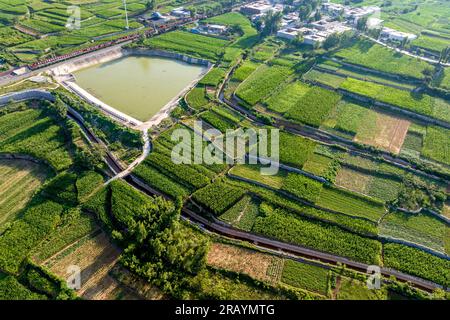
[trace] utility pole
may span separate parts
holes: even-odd
[[[129,24],[127,11],[126,0],[123,0],[124,7],[126,20],[126,28],[128,31],[129,27]]]

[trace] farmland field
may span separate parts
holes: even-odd
[[[440,220],[431,216],[422,213],[414,215],[398,212],[393,212],[384,217],[380,225],[380,234],[417,243],[438,251],[449,254],[445,249],[445,239],[448,235],[448,227]]]
[[[281,113],[288,111],[293,105],[297,104],[302,97],[310,90],[310,87],[300,82],[293,82],[282,87],[277,93],[270,96],[265,102],[269,110],[275,111]]]
[[[450,288],[450,228],[444,217],[450,217],[450,123],[449,8],[445,0],[332,0],[351,8],[378,6],[383,25],[417,36],[409,41],[385,40],[389,46],[376,44],[377,30],[367,29],[345,11],[337,17],[316,1],[269,1],[283,10],[256,16],[245,11],[246,0],[163,0],[66,0],[0,0],[0,95],[32,89],[46,90],[46,99],[8,102],[0,107],[0,299],[173,300],[326,300],[450,299],[449,293],[439,290],[424,292],[417,277]],[[93,62],[87,89],[96,90],[100,78],[116,61],[101,63],[122,46],[125,54],[174,56],[109,73],[102,82],[106,89],[96,97],[113,106],[107,99],[120,99],[125,108],[135,107],[138,113],[165,96],[152,81],[138,74],[152,69],[160,83],[173,86],[190,74],[186,68],[171,73],[163,59],[204,70],[162,104],[166,107],[153,118],[129,115],[146,123],[127,122],[64,87],[62,74],[74,67]],[[380,290],[370,290],[366,283],[367,275],[356,263],[378,266],[412,276],[411,283],[385,277]],[[232,150],[246,153],[245,162],[228,152],[226,162],[221,151],[232,146],[227,139],[248,138],[252,129],[280,133],[270,135],[267,147],[262,139],[252,140],[241,149],[234,139]],[[351,30],[328,37],[323,43],[307,44],[307,35],[327,35],[329,22],[341,23]],[[67,288],[68,268],[75,265],[81,269],[81,290]],[[267,154],[277,157],[276,173],[265,171]],[[80,7],[81,29],[66,24],[78,14],[69,5]],[[281,29],[303,27],[296,38],[290,39]],[[126,87],[110,82],[118,78],[132,85]],[[35,71],[36,60],[51,64]],[[72,76],[82,82],[81,72],[74,71]],[[253,151],[258,151],[259,162],[254,164]],[[53,56],[66,61],[53,65]],[[175,11],[187,10],[184,19]],[[133,88],[152,95],[135,94]]]
[[[424,145],[422,151],[424,156],[428,157],[447,164],[450,165],[450,130],[449,130],[431,126],[427,128],[427,132],[424,141]]]
[[[219,243],[213,243],[208,253],[207,259],[207,263],[212,266],[249,275],[253,278],[263,281],[274,283],[278,282],[280,280],[283,262],[282,259],[248,249],[236,246]],[[271,273],[272,266],[281,263],[281,268]]]
[[[154,38],[148,39],[144,42],[148,47],[163,49],[171,51],[174,51],[207,59],[214,61],[218,59],[225,49],[225,47],[228,43],[228,41],[181,31],[174,31],[176,32],[167,33]]]
[[[270,94],[280,85],[285,81],[286,75],[290,73],[288,68],[276,66],[270,67],[263,65],[257,69],[238,87],[236,91],[236,95],[241,99],[251,105],[253,105],[259,102]]]
[[[286,112],[285,116],[290,119],[313,126],[319,127],[328,116],[330,112],[340,100],[341,96],[334,92],[323,89],[319,87],[313,87]]]
[[[344,61],[388,73],[392,73],[420,79],[424,77],[423,71],[431,66],[425,62],[417,59],[393,52],[392,50],[385,48],[368,40],[362,40],[357,42],[353,46],[340,50],[334,56],[344,59]]]
[[[81,297],[85,299],[102,300],[107,300],[114,299],[120,295],[127,294],[129,300],[134,297],[114,279],[108,274],[118,260],[120,252],[111,244],[104,233],[102,233],[92,238],[83,239],[79,242],[46,261],[44,265],[55,274],[64,279],[67,275],[68,266],[75,265],[81,267],[81,278],[82,288],[76,293]]]
[[[399,153],[401,149],[407,133],[410,123],[409,121],[383,114],[370,110],[366,117],[367,125],[360,127],[354,139],[355,141],[374,146],[391,152],[395,154]],[[373,121],[367,121],[367,118],[374,118]]]
[[[24,208],[36,191],[45,181],[49,173],[46,167],[29,161],[21,160],[0,160],[0,234],[7,222],[11,222],[20,211],[20,210]]]
[[[281,281],[287,284],[297,287],[316,292],[323,295],[327,295],[328,275],[328,270],[314,265],[310,265],[305,263],[301,263],[290,260],[286,260],[283,270]]]

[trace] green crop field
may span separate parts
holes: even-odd
[[[276,112],[283,113],[287,111],[294,105],[298,104],[302,98],[311,88],[307,85],[301,82],[294,82],[285,85],[276,93],[270,96],[265,102],[267,105],[268,109]]]
[[[436,127],[431,127],[430,125],[427,129],[423,145],[422,153],[424,156],[450,165],[450,130],[445,129]]]
[[[0,0],[0,72],[44,60],[133,35],[137,36],[123,43],[124,52],[157,54],[164,52],[191,63],[209,63],[209,71],[190,87],[168,112],[159,112],[157,121],[139,125],[123,122],[57,83],[51,74],[36,77],[9,75],[1,78],[0,94],[40,88],[52,94],[55,101],[33,100],[10,102],[0,108],[0,299],[111,299],[153,298],[174,300],[273,299],[387,300],[392,299],[449,299],[448,293],[438,290],[429,293],[393,279],[384,282],[381,290],[368,290],[364,282],[368,276],[347,264],[334,266],[316,261],[322,252],[369,265],[375,265],[431,281],[445,287],[450,287],[450,227],[438,214],[449,216],[450,131],[444,125],[450,122],[450,68],[443,63],[431,63],[375,43],[364,36],[376,36],[374,30],[356,31],[346,14],[336,19],[355,30],[336,36],[338,42],[312,46],[280,38],[278,31],[285,27],[287,13],[313,13],[302,26],[329,15],[303,1],[283,1],[282,22],[277,13],[259,19],[239,12],[244,1],[126,0],[130,30],[126,28],[124,1],[115,0]],[[418,55],[444,55],[450,41],[450,7],[442,0],[332,0],[350,7],[379,6],[384,26],[415,34],[417,38],[406,43],[388,43]],[[252,164],[223,157],[220,145],[237,136],[250,129],[280,132],[269,137],[270,156],[279,155],[277,173],[268,176],[264,162]],[[180,6],[190,11],[194,20],[150,34],[151,27],[165,22],[151,18],[154,11],[175,19],[172,11]],[[311,250],[309,257],[288,257],[275,246],[267,252],[244,233]],[[84,285],[78,292],[68,289],[64,278],[67,265],[81,265]],[[70,4],[80,7],[81,29],[69,29]],[[219,34],[194,31],[214,23],[228,28]],[[264,145],[249,144],[243,151],[264,157]],[[112,154],[126,171],[120,174],[106,161]],[[237,240],[221,236],[240,231],[242,235]],[[221,233],[216,235],[210,223],[221,227]],[[148,103],[154,103],[155,92],[149,92]],[[93,143],[91,132],[102,142]],[[186,219],[187,209],[195,214]],[[424,208],[415,214],[406,211]]]
[[[61,128],[57,126],[51,118],[45,116],[42,111],[30,109],[29,110],[10,113],[0,117],[0,151],[8,153],[20,153],[29,155],[41,159],[45,159],[54,169],[61,170],[68,168],[72,164],[72,160],[65,146],[66,142]]]
[[[402,239],[428,247],[437,251],[443,252],[448,254],[450,252],[445,252],[445,239],[448,234],[448,227],[440,219],[422,213],[414,215],[398,212],[393,212],[384,217],[380,225],[380,233],[387,236]]]
[[[433,51],[439,53],[448,46],[449,42],[449,40],[447,39],[441,38],[422,35],[420,37],[416,39],[411,42],[412,45],[421,48]]]
[[[361,196],[355,195],[354,194],[333,188],[323,188],[316,204],[322,207],[352,215],[362,217],[364,217],[373,221],[377,221],[384,214],[385,210],[381,202],[377,202],[376,200],[367,199]]]
[[[259,64],[251,61],[252,60],[245,60],[235,71],[233,75],[233,80],[241,81],[241,82],[248,78],[251,74],[252,73],[258,68]]]
[[[301,168],[307,160],[309,156],[313,152],[316,145],[314,141],[298,136],[284,132],[280,132],[280,140],[279,144],[280,154],[280,161],[285,164],[295,167]]]
[[[380,45],[374,43],[368,40],[360,40],[350,47],[338,51],[335,56],[342,59],[346,62],[359,65],[384,72],[396,74],[420,79],[424,77],[423,71],[432,66],[423,61],[397,53]]]
[[[319,87],[313,87],[294,105],[285,113],[285,116],[290,119],[316,127],[319,127],[328,116],[331,111],[340,100],[341,96],[335,92],[329,91]]]
[[[149,47],[184,53],[190,55],[215,61],[223,54],[225,47],[229,42],[225,40],[204,36],[182,31],[175,31],[145,40],[144,44]]]
[[[263,204],[260,208],[263,212],[261,216],[258,216],[252,230],[258,233],[292,243],[293,243],[351,258],[361,262],[378,264],[380,260],[381,244],[377,241],[361,237],[334,226],[308,220],[290,213],[290,212]]]
[[[256,218],[259,212],[259,204],[249,196],[245,196],[229,209],[220,215],[219,219],[224,221],[228,223],[237,228],[247,231],[251,231],[254,224]]]
[[[394,88],[373,83],[350,78],[348,78],[341,84],[340,88],[358,94],[383,102],[418,113],[446,121],[450,121],[450,114],[447,112],[437,112],[436,107],[436,99],[426,94],[418,94]],[[449,103],[441,102],[448,107]]]
[[[327,294],[328,276],[328,270],[314,265],[310,265],[305,263],[301,263],[290,260],[286,260],[284,266],[281,281],[287,284],[325,295]]]
[[[0,160],[0,234],[7,223],[13,221],[20,210],[26,206],[36,191],[44,182],[49,174],[48,170],[45,166],[34,163],[30,161],[20,160]]]
[[[450,261],[435,256],[418,249],[412,248],[403,245],[390,243],[383,246],[383,251],[384,265],[387,267],[393,268],[419,277],[433,281],[436,283],[441,284],[447,287],[450,285]]]
[[[254,105],[262,100],[270,94],[280,85],[286,80],[286,77],[290,72],[289,68],[276,66],[270,67],[262,65],[247,78],[236,90],[236,96],[251,105]]]

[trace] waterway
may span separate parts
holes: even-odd
[[[152,118],[161,109],[203,73],[207,67],[189,64],[176,60],[156,57],[136,56],[127,56],[116,60],[79,70],[73,73],[79,86],[112,107],[136,119],[144,122]]]

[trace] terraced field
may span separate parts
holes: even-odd
[[[37,189],[44,183],[49,174],[49,170],[44,165],[40,165],[30,161],[22,160],[0,160],[0,233],[7,223],[13,221],[19,212],[25,207],[32,197]]]

